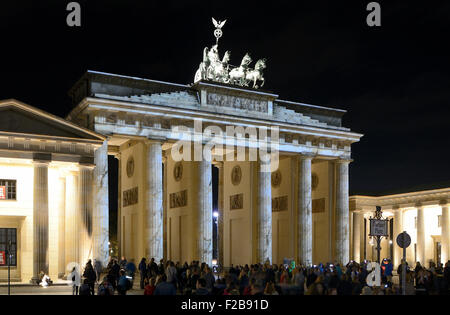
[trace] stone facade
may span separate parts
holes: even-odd
[[[68,275],[70,266],[84,264],[88,258],[95,258],[105,264],[109,261],[108,210],[108,181],[107,144],[104,137],[94,132],[15,100],[0,101],[0,119],[5,123],[0,123],[0,187],[6,182],[14,184],[14,188],[9,187],[7,199],[0,199],[0,229],[9,229],[16,246],[16,262],[11,269],[12,280],[25,282],[36,279],[42,270],[54,279]],[[6,279],[6,267],[0,265],[0,282]]]
[[[428,268],[430,261],[446,263],[450,258],[450,235],[449,230],[450,222],[448,212],[448,205],[450,198],[450,188],[440,189],[375,197],[365,196],[350,196],[350,203],[351,218],[353,227],[351,232],[353,236],[352,247],[352,256],[354,260],[376,259],[374,244],[368,236],[364,238],[364,231],[369,232],[368,221],[375,211],[375,206],[381,206],[385,218],[389,219],[389,236],[381,240],[381,258],[393,258],[394,266],[399,266],[404,251],[396,244],[396,237],[405,230],[411,237],[411,245],[407,248],[406,257],[409,265],[415,265],[416,260]]]
[[[17,237],[17,265],[12,269],[13,280],[26,281],[36,277],[41,270],[49,273],[52,278],[64,277],[74,264],[84,264],[87,259],[96,259],[106,264],[109,259],[109,209],[108,154],[119,160],[118,202],[118,225],[119,255],[136,262],[143,257],[184,262],[199,260],[211,264],[213,260],[213,189],[218,188],[218,261],[223,265],[261,263],[268,261],[279,264],[291,259],[307,264],[336,260],[345,263],[350,255],[350,240],[358,239],[348,232],[348,165],[351,154],[351,144],[357,142],[362,136],[342,126],[343,110],[281,100],[277,95],[270,92],[202,81],[189,85],[184,85],[89,71],[70,90],[74,108],[64,120],[14,100],[0,101],[0,180],[17,181],[17,195],[14,200],[0,200],[0,228],[16,229]],[[219,179],[215,188],[212,173],[214,167],[219,169]],[[0,279],[5,278],[5,268],[0,266]],[[175,148],[183,158],[181,162],[173,153]]]
[[[348,217],[348,163],[351,153],[350,146],[362,136],[342,126],[341,120],[345,111],[300,103],[280,100],[277,95],[269,92],[204,81],[189,85],[183,85],[89,71],[71,90],[75,108],[66,118],[94,131],[108,136],[108,148],[120,161],[120,193],[136,187],[139,194],[137,204],[129,205],[119,204],[120,252],[129,259],[154,256],[146,249],[149,244],[160,244],[160,235],[165,235],[164,258],[179,261],[203,260],[212,263],[212,212],[211,167],[219,167],[218,205],[219,215],[219,261],[224,265],[272,261],[280,264],[285,259],[293,259],[306,263],[349,259],[349,241],[348,226],[343,224]],[[238,127],[245,135],[252,127],[269,129],[272,141],[276,140],[273,127],[279,132],[279,163],[271,162],[270,167],[278,167],[281,181],[276,185],[272,185],[271,174],[260,172],[261,160],[250,158],[252,149],[260,145],[248,134],[240,138]],[[186,137],[196,140],[199,134],[203,135],[198,145],[206,150],[212,149],[212,162],[197,162],[193,152],[187,153],[193,160],[175,161],[171,153],[172,147]],[[153,173],[161,155],[164,159],[163,199],[164,205],[162,225],[153,224],[152,233],[144,227],[155,218],[150,218],[155,202],[161,199],[159,189],[141,175]],[[148,141],[158,141],[162,144],[160,156],[145,156],[145,146]],[[134,176],[127,177],[126,164],[131,155],[134,160]],[[229,146],[223,150],[210,145],[212,140],[231,143],[232,153]],[[245,160],[229,159],[237,152],[244,153]],[[176,126],[183,126],[184,134],[173,132]],[[239,165],[240,175],[238,182],[233,174]],[[231,134],[225,132],[229,126],[235,128]],[[273,211],[273,197],[279,206]],[[312,188],[312,173],[317,175]],[[314,213],[312,204],[319,205]]]

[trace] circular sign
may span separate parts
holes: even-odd
[[[411,238],[408,233],[404,232],[402,233],[401,233],[397,236],[396,241],[399,247],[402,248],[407,248],[411,243]]]
[[[281,174],[280,170],[276,170],[276,171],[272,173],[271,178],[272,186],[274,187],[278,187],[281,183],[282,178],[282,174]]]
[[[134,158],[131,156],[130,156],[127,161],[126,165],[126,169],[127,175],[129,178],[133,176],[134,172]]]
[[[174,167],[174,171],[173,172],[174,178],[176,181],[180,181],[182,177],[183,170],[183,166],[181,162],[177,162]]]
[[[216,38],[218,38],[222,37],[223,33],[221,29],[215,29],[214,34]]]
[[[233,167],[231,174],[231,180],[233,185],[238,185],[240,182],[241,181],[242,173],[241,169],[239,165],[237,165]]]

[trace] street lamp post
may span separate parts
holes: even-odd
[[[383,219],[381,207],[376,205],[376,209],[374,217],[369,219],[370,221],[370,231],[369,236],[375,238],[377,247],[376,246],[377,254],[377,262],[380,263],[380,261],[381,241],[382,237],[387,237],[388,235],[388,219]]]

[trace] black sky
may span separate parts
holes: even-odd
[[[1,1],[0,6],[0,99],[14,98],[64,117],[72,108],[67,92],[76,80],[88,69],[180,83],[191,83],[205,46],[211,46],[214,41],[211,18],[228,19],[220,45],[221,54],[226,50],[232,50],[232,64],[239,63],[243,55],[249,50],[254,60],[264,57],[268,59],[265,88],[279,94],[280,98],[349,110],[344,119],[344,125],[365,135],[359,143],[353,145],[350,188],[351,194],[380,194],[450,186],[449,140],[450,58],[448,47],[450,24],[450,1],[380,1],[382,12],[382,27],[371,28],[366,25],[367,1],[256,1],[78,1],[82,7],[82,28],[71,28],[66,25],[66,6],[70,1],[50,1]]]

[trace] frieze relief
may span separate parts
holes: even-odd
[[[134,187],[134,188],[124,191],[123,192],[123,207],[124,207],[136,204],[138,203],[138,187]]]
[[[234,210],[243,209],[243,194],[241,193],[242,194],[232,195],[230,197],[230,210]]]
[[[173,193],[170,194],[170,208],[176,208],[183,207],[187,206],[187,190],[184,190],[179,192]]]
[[[281,197],[276,197],[272,199],[272,212],[277,212],[284,211],[288,209],[288,196],[279,196]]]
[[[268,102],[263,100],[259,100],[236,96],[219,94],[215,93],[207,93],[207,104],[217,106],[224,107],[228,107],[245,110],[251,111],[255,111],[267,113],[268,111]]]

